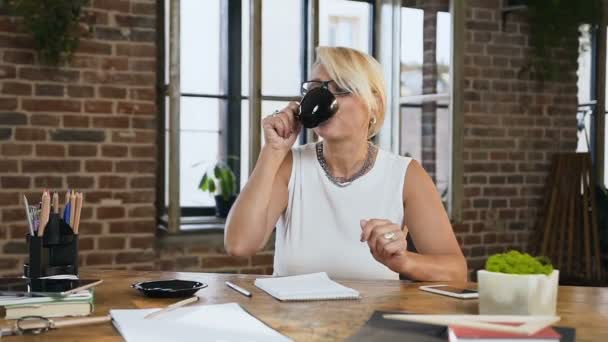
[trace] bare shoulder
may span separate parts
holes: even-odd
[[[408,198],[412,198],[422,194],[427,193],[428,195],[428,191],[435,191],[435,187],[431,178],[424,168],[420,164],[417,160],[412,159],[409,164],[406,170],[404,186],[403,191],[403,199],[405,203]]]

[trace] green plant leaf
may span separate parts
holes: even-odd
[[[215,183],[211,178],[208,183],[209,192],[214,193],[215,193],[216,189],[216,187]]]
[[[208,178],[206,173],[205,173],[202,178],[199,184],[199,188],[203,191],[206,191],[208,186],[207,187],[207,182]]]

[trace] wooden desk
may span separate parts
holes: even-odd
[[[361,292],[363,298],[358,301],[337,301],[281,303],[256,288],[252,283],[256,276],[195,273],[100,271],[81,274],[83,278],[101,278],[105,282],[97,288],[95,315],[105,315],[112,308],[150,308],[166,306],[176,300],[159,300],[142,297],[130,287],[132,283],[145,280],[178,278],[196,280],[208,283],[208,287],[200,291],[201,304],[210,304],[238,302],[251,313],[282,333],[298,341],[340,341],[355,333],[376,309],[387,310],[399,310],[419,313],[474,314],[478,313],[477,300],[460,300],[419,291],[415,285],[394,281],[340,281],[345,285],[356,289]],[[608,341],[608,288],[561,287],[559,291],[558,315],[562,317],[561,325],[575,327],[577,331],[577,341]],[[111,324],[56,330],[37,336],[7,337],[6,341],[122,341],[121,337]],[[224,286],[224,280],[230,280],[250,290],[253,294],[253,298],[247,298]]]

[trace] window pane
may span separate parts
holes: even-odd
[[[401,75],[400,77],[401,81],[400,92],[401,96],[412,96],[422,94],[422,82],[423,46],[423,23],[424,11],[419,9],[409,8],[402,8],[401,13]]]
[[[182,97],[180,123],[181,127],[180,146],[181,151],[180,160],[180,190],[181,206],[214,206],[214,200],[211,194],[200,191],[198,185],[205,169],[213,166],[218,157],[218,147],[220,135],[219,122],[219,115],[220,107],[225,101],[217,99]]]
[[[319,41],[320,45],[329,46],[341,46],[354,48],[365,52],[370,53],[371,41],[371,21],[372,5],[368,3],[343,0],[325,0],[319,2]]]
[[[592,52],[591,36],[589,30],[591,26],[584,24],[579,27],[580,34],[579,37],[579,45],[578,68],[577,73],[578,79],[577,83],[578,93],[577,130],[577,152],[588,152],[591,138],[590,133],[592,114],[594,107],[590,105],[590,101],[594,100],[591,96]]]
[[[215,206],[214,198],[211,194],[201,191],[198,187],[201,178],[206,170],[214,165],[217,157],[219,134],[217,133],[190,131],[182,131],[180,134],[181,153],[180,158],[180,205],[183,207],[208,207]]]
[[[400,83],[402,124],[401,125],[401,154],[408,155],[419,161],[434,180],[445,205],[449,198],[450,166],[451,160],[450,149],[452,134],[450,123],[451,112],[449,108],[451,60],[451,16],[449,12],[439,11],[435,8],[424,8],[424,3],[422,8],[409,8],[405,7],[401,9],[401,68]]]
[[[181,7],[181,75],[181,93],[222,94],[223,92],[220,87],[220,25],[221,19],[220,0],[181,0]]]
[[[203,131],[215,133],[219,133],[219,120],[220,106],[225,106],[225,101],[220,99],[210,98],[182,97],[180,105],[181,107],[180,125],[182,130],[195,131]]]
[[[302,4],[300,0],[262,0],[262,94],[276,96],[293,96],[298,94],[301,81],[301,58],[302,18],[301,14]],[[244,96],[249,94],[249,57],[250,49],[249,40],[250,8],[248,0],[242,0],[242,87]]]

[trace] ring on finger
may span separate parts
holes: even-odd
[[[396,239],[396,235],[395,232],[387,232],[383,234],[384,239],[391,241],[394,241]]]

